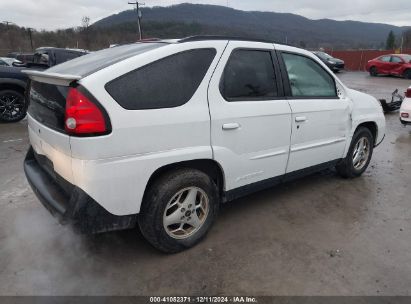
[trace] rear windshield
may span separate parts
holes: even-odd
[[[411,55],[402,55],[403,60],[408,63],[411,62]]]
[[[64,131],[64,120],[66,101],[66,96],[69,88],[67,87],[53,85],[34,81],[31,81],[31,84],[29,94],[29,102],[28,113],[35,119],[48,127],[61,132]]]
[[[113,64],[134,56],[160,47],[166,45],[165,43],[137,43],[133,44],[129,44],[101,50],[66,62],[46,70],[49,72],[69,74],[84,77]]]

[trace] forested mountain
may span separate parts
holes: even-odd
[[[312,20],[295,14],[283,13],[248,11],[243,11],[221,6],[194,4],[182,4],[166,7],[142,8],[143,22],[180,22],[189,26],[193,24],[201,24],[204,32],[212,34],[230,33],[248,36],[271,39],[296,45],[304,45],[311,47],[357,48],[362,47],[371,48],[379,48],[384,46],[388,34],[392,29],[395,34],[399,35],[406,29],[392,25],[351,21],[337,21],[328,19]],[[136,13],[132,9],[104,18],[94,24],[99,27],[108,27],[126,22],[136,22]]]
[[[301,16],[293,14],[266,12],[253,12],[243,11],[221,6],[192,4],[182,4],[166,7],[142,8],[144,38],[176,38],[194,35],[229,35],[268,39],[293,45],[312,49],[320,47],[337,49],[384,48],[387,37],[391,29],[397,37],[397,45],[403,32],[406,28],[383,24],[358,22],[354,21],[338,21],[326,19],[318,20],[311,20]],[[136,11],[129,10],[105,18],[91,25],[88,18],[79,21],[79,27],[52,31],[36,30],[32,31],[32,38],[33,48],[44,46],[79,48],[94,50],[105,48],[112,44],[133,42],[137,40],[137,32]],[[12,51],[31,51],[31,44],[28,29],[14,25],[7,25],[0,23],[0,56]],[[411,47],[411,30],[404,37],[404,46]]]

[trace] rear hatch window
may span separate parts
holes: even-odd
[[[56,85],[35,81],[31,81],[29,93],[29,104],[28,113],[36,120],[42,124],[50,128],[60,132],[65,132],[65,127],[64,123],[65,119],[66,98],[70,87]],[[81,77],[85,77],[97,71],[115,63],[142,53],[167,45],[166,43],[137,43],[133,44],[124,45],[102,50],[80,57],[74,59],[48,69],[47,72],[54,73],[58,73],[68,75],[77,75]]]
[[[141,54],[160,47],[167,45],[167,43],[153,43],[137,43],[118,46],[102,50],[79,57],[55,66],[47,70],[48,72],[77,75],[84,77],[92,74],[104,68],[121,61],[139,54]]]
[[[31,81],[29,96],[29,104],[28,113],[36,120],[44,125],[57,131],[64,131],[64,120],[67,92],[68,94],[69,87],[53,85],[34,81]]]

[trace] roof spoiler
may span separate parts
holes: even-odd
[[[22,70],[22,74],[23,73],[27,74],[30,78],[31,79],[40,82],[57,85],[64,86],[69,86],[71,82],[80,80],[83,76],[66,74],[54,73],[45,71],[29,70]]]

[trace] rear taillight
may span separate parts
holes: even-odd
[[[409,113],[401,113],[401,117],[404,118],[409,118]]]
[[[411,87],[409,87],[405,93],[405,95],[407,98],[411,98]]]
[[[65,121],[65,129],[67,133],[75,135],[97,135],[107,133],[106,121],[102,110],[81,92],[76,88],[70,88],[66,98]]]

